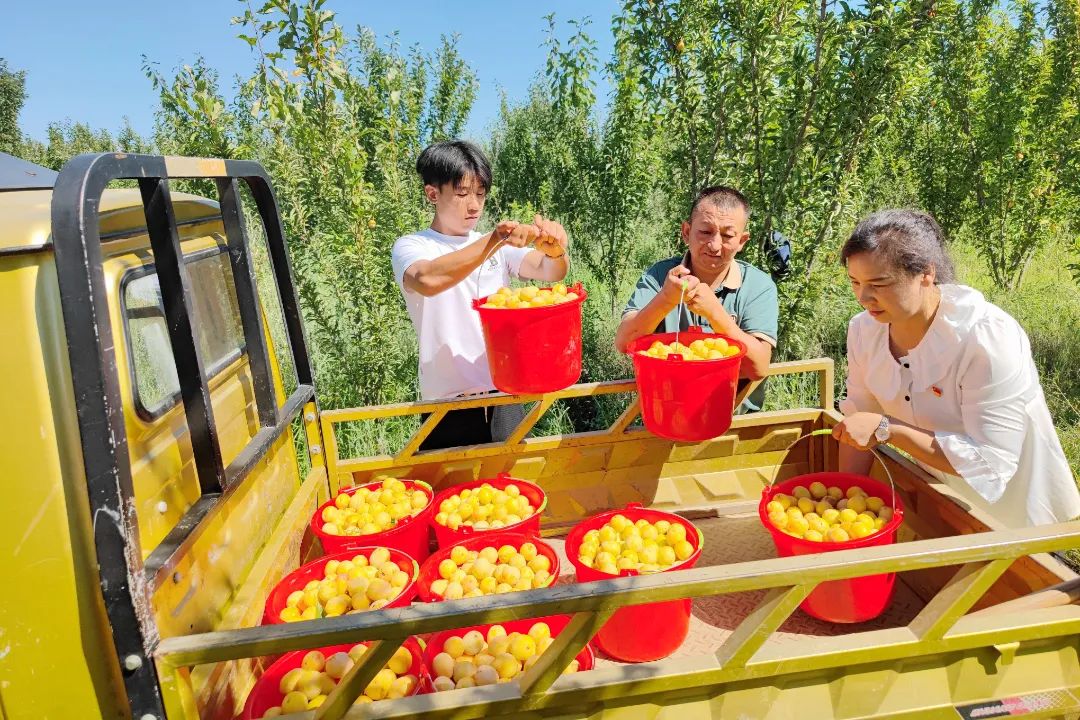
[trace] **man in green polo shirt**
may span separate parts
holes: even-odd
[[[742,193],[730,187],[714,186],[700,191],[692,204],[689,220],[682,223],[681,234],[689,249],[685,254],[654,263],[640,278],[624,312],[616,334],[616,347],[621,353],[636,338],[652,333],[682,331],[695,326],[733,338],[747,345],[747,354],[742,363],[741,375],[752,380],[764,377],[776,342],[778,323],[778,300],[776,286],[768,274],[735,257],[749,239],[747,224],[750,211],[748,201]],[[759,411],[765,399],[763,384],[746,399],[739,412]],[[684,282],[686,286],[681,314],[679,307]]]

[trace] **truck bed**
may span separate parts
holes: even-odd
[[[343,632],[354,639],[389,639],[389,653],[402,636],[426,636],[450,628],[572,612],[579,631],[568,636],[566,662],[600,625],[609,608],[689,596],[694,596],[690,633],[675,653],[662,660],[632,666],[598,654],[595,671],[558,678],[560,656],[522,694],[504,686],[423,695],[363,710],[363,717],[495,718],[502,717],[628,717],[686,717],[685,697],[697,698],[702,717],[766,717],[802,717],[808,707],[831,707],[814,717],[884,717],[1012,694],[1080,687],[1074,660],[1080,620],[1074,607],[970,619],[965,613],[1020,597],[1076,576],[1046,553],[1068,547],[1080,530],[1065,528],[988,533],[994,522],[960,503],[902,457],[886,452],[886,461],[905,512],[897,547],[778,560],[772,539],[755,512],[763,486],[799,475],[836,469],[835,442],[825,436],[804,437],[840,417],[827,407],[737,417],[729,434],[703,444],[677,444],[628,426],[635,416],[632,406],[605,431],[563,436],[525,437],[546,406],[541,402],[507,443],[419,452],[425,426],[394,454],[339,455],[335,427],[466,405],[506,404],[515,398],[495,396],[436,404],[418,403],[322,413],[326,465],[316,464],[258,559],[228,617],[214,632],[164,639],[157,656],[171,673],[191,668],[192,697],[204,720],[229,720],[240,707],[265,662],[254,657],[333,644]],[[287,572],[318,551],[306,527],[317,506],[340,489],[387,475],[423,480],[437,491],[501,473],[538,483],[548,496],[540,535],[562,555],[565,534],[587,516],[635,504],[684,515],[702,530],[705,546],[696,570],[585,589],[573,584],[573,566],[563,555],[559,585],[526,601],[518,593],[325,620],[308,627],[256,626],[266,592]],[[887,567],[900,573],[888,611],[868,623],[841,625],[818,621],[792,607],[797,586],[811,586],[847,574],[875,574]],[[577,397],[631,391],[633,384],[576,385],[560,395]],[[924,675],[929,668],[937,679],[929,686]]]

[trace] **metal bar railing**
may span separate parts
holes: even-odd
[[[631,432],[628,428],[640,414],[640,403],[636,396],[636,383],[631,380],[619,380],[575,385],[553,393],[519,396],[495,393],[446,401],[424,401],[321,412],[323,433],[328,449],[327,462],[334,491],[343,476],[353,472],[370,471],[406,464],[415,459],[431,462],[460,459],[464,449],[453,449],[418,452],[419,448],[447,411],[532,402],[537,402],[504,443],[492,443],[467,449],[470,458],[503,453],[508,448],[526,448],[532,451],[547,449],[537,439],[527,440],[526,436],[557,400],[631,393],[635,395],[628,407],[605,429],[588,433],[579,433],[560,442],[585,445],[603,443]],[[336,451],[338,447],[336,426],[345,423],[406,417],[421,414],[430,415],[396,454],[358,458],[340,458]],[[818,375],[821,409],[831,409],[835,366],[830,358],[774,363],[768,369],[766,377],[810,373]],[[336,452],[331,456],[329,451],[331,444]],[[647,434],[644,429],[635,431]]]
[[[115,651],[125,669],[121,676],[129,713],[136,717],[161,715],[164,702],[148,656],[158,637],[148,575],[156,577],[179,556],[224,499],[267,454],[305,404],[315,402],[311,367],[277,203],[266,171],[256,162],[112,153],[83,154],[69,160],[57,176],[51,199],[51,224],[58,284],[79,427],[79,438],[93,524],[94,557]],[[104,274],[100,214],[102,195],[112,181],[127,179],[138,183],[176,369],[193,459],[204,500],[144,562],[138,524],[114,335],[109,318],[110,297]],[[214,178],[222,192],[222,214],[238,298],[245,301],[241,314],[260,419],[258,431],[228,467],[224,466],[201,349],[196,337],[199,324],[169,188],[171,179]],[[235,190],[239,182],[248,185],[267,234],[267,244],[299,385],[281,409],[270,392],[266,344],[255,339],[264,331],[257,308],[251,308],[255,290],[251,273],[249,247],[243,229]]]
[[[213,412],[204,360],[196,333],[193,288],[181,247],[167,178],[153,177],[138,180],[145,209],[148,232],[165,312],[170,343],[174,357],[192,449],[192,454],[202,494],[220,493],[225,485],[225,470]]]
[[[1012,564],[1015,558],[1006,557],[984,562],[974,562],[964,565],[945,586],[923,609],[912,621],[909,626],[918,638],[926,640],[936,640],[942,638],[961,616],[968,612]]]
[[[536,664],[526,672],[520,683],[521,693],[525,696],[534,696],[544,693],[558,679],[569,664],[615,612],[614,607],[594,612],[580,612],[575,615],[546,651],[542,653]]]
[[[402,645],[407,638],[403,636],[381,640],[372,644],[361,658],[341,679],[322,706],[316,710],[315,720],[337,720],[350,708],[357,698]]]
[[[810,591],[822,582],[879,574],[987,562],[997,570],[1020,556],[1080,546],[1080,523],[1064,523],[1056,525],[983,533],[813,555],[691,569],[672,574],[647,575],[455,601],[280,625],[162,639],[154,656],[167,669],[365,640],[390,640],[476,624],[501,622],[560,613],[581,614],[570,634],[577,636],[546,650],[543,669],[529,679],[529,688],[537,692],[546,671],[561,672],[573,657],[570,651],[591,627],[599,627],[605,615],[627,605],[762,590],[771,591],[750,617],[763,625],[755,634],[753,624],[744,623],[721,645],[716,656],[729,670],[744,666]],[[946,587],[944,599],[932,602],[935,620],[927,625],[933,632],[920,639],[911,628],[904,640],[916,639],[915,647],[935,648],[962,613],[989,588],[991,572],[967,572],[978,579],[968,582],[962,579]]]
[[[815,585],[800,584],[787,588],[774,588],[768,591],[752,612],[736,627],[733,633],[716,652],[716,657],[721,667],[743,667],[772,635],[788,618],[813,589]]]
[[[553,614],[574,614],[573,620],[511,690],[484,688],[477,691],[518,713],[547,705],[558,688],[573,687],[577,680],[552,688],[566,667],[608,618],[620,608],[635,604],[764,590],[764,597],[716,651],[707,672],[743,673],[764,654],[783,658],[783,648],[767,642],[819,583],[877,574],[910,571],[959,565],[961,570],[905,629],[888,637],[907,656],[940,651],[944,642],[952,642],[950,631],[1018,557],[1080,546],[1080,523],[968,535],[823,554],[700,568],[668,574],[635,577],[478,598],[306,622],[165,639],[154,656],[165,673],[195,665],[360,641],[378,641],[379,655],[368,652],[345,689],[340,687],[315,716],[332,720],[341,716],[404,638],[454,628]],[[521,402],[524,398],[498,394],[447,403],[414,403],[322,413],[320,419],[329,473],[345,473],[372,459],[339,459],[334,429],[337,423],[447,411],[451,409]],[[540,401],[515,433],[519,442],[538,443],[522,439],[555,399],[635,391],[631,382],[589,384],[534,398]],[[831,401],[832,364],[830,360],[782,363],[769,369],[775,374],[817,372],[824,402]],[[623,433],[638,413],[636,400],[606,431],[585,434],[601,443]],[[406,456],[412,457],[425,436],[430,420],[406,444]],[[648,685],[626,678],[625,690],[638,692]],[[428,462],[437,462],[436,455],[454,450],[418,454]],[[459,456],[477,458],[477,448],[456,451]],[[619,681],[612,681],[603,691],[618,694]],[[694,672],[684,672],[679,681],[693,682]],[[392,464],[397,460],[391,456],[379,461]]]

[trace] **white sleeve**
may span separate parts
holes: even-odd
[[[504,246],[499,250],[511,276],[517,278],[521,277],[519,271],[521,265],[525,258],[534,249],[527,247],[521,248],[510,246]]]
[[[860,412],[871,412],[882,413],[883,409],[868,387],[866,381],[867,368],[865,355],[866,351],[865,342],[861,337],[858,326],[858,316],[849,323],[847,338],[847,365],[846,396],[839,404],[840,410],[845,416]]]
[[[981,322],[972,330],[971,351],[964,354],[958,374],[963,432],[936,432],[935,438],[957,472],[981,496],[992,503],[1000,499],[1010,478],[1016,473],[1027,426],[1025,410],[1032,380],[1030,351],[1026,336],[1014,319],[1003,317]]]
[[[395,280],[404,291],[404,274],[411,265],[418,261],[431,259],[435,256],[430,252],[428,243],[421,237],[414,235],[408,235],[400,238],[395,242],[392,249],[391,260]]]

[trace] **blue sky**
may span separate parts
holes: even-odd
[[[230,24],[230,18],[243,12],[244,4],[235,0],[183,0],[179,2],[41,0],[13,3],[0,26],[0,54],[12,69],[26,70],[28,99],[19,120],[24,133],[43,140],[48,123],[69,118],[116,131],[126,115],[140,134],[152,132],[156,97],[141,68],[143,54],[167,71],[200,55],[221,74],[227,90],[234,75],[247,75],[254,63],[248,44],[236,38],[239,28]],[[547,29],[543,16],[554,11],[559,21],[588,16],[601,64],[610,58],[613,42],[610,31],[611,17],[620,9],[618,0],[546,0],[541,5],[515,0],[472,0],[454,3],[425,0],[374,2],[367,0],[330,0],[326,7],[336,12],[338,23],[351,33],[358,24],[372,28],[381,39],[397,30],[403,47],[417,43],[426,50],[437,49],[440,33],[459,33],[461,54],[478,74],[480,88],[468,127],[468,135],[481,139],[498,112],[500,88],[517,101],[525,98],[529,84],[543,68],[546,50],[541,45]],[[598,75],[598,96],[605,97],[608,89]],[[570,30],[562,24],[564,39]]]

